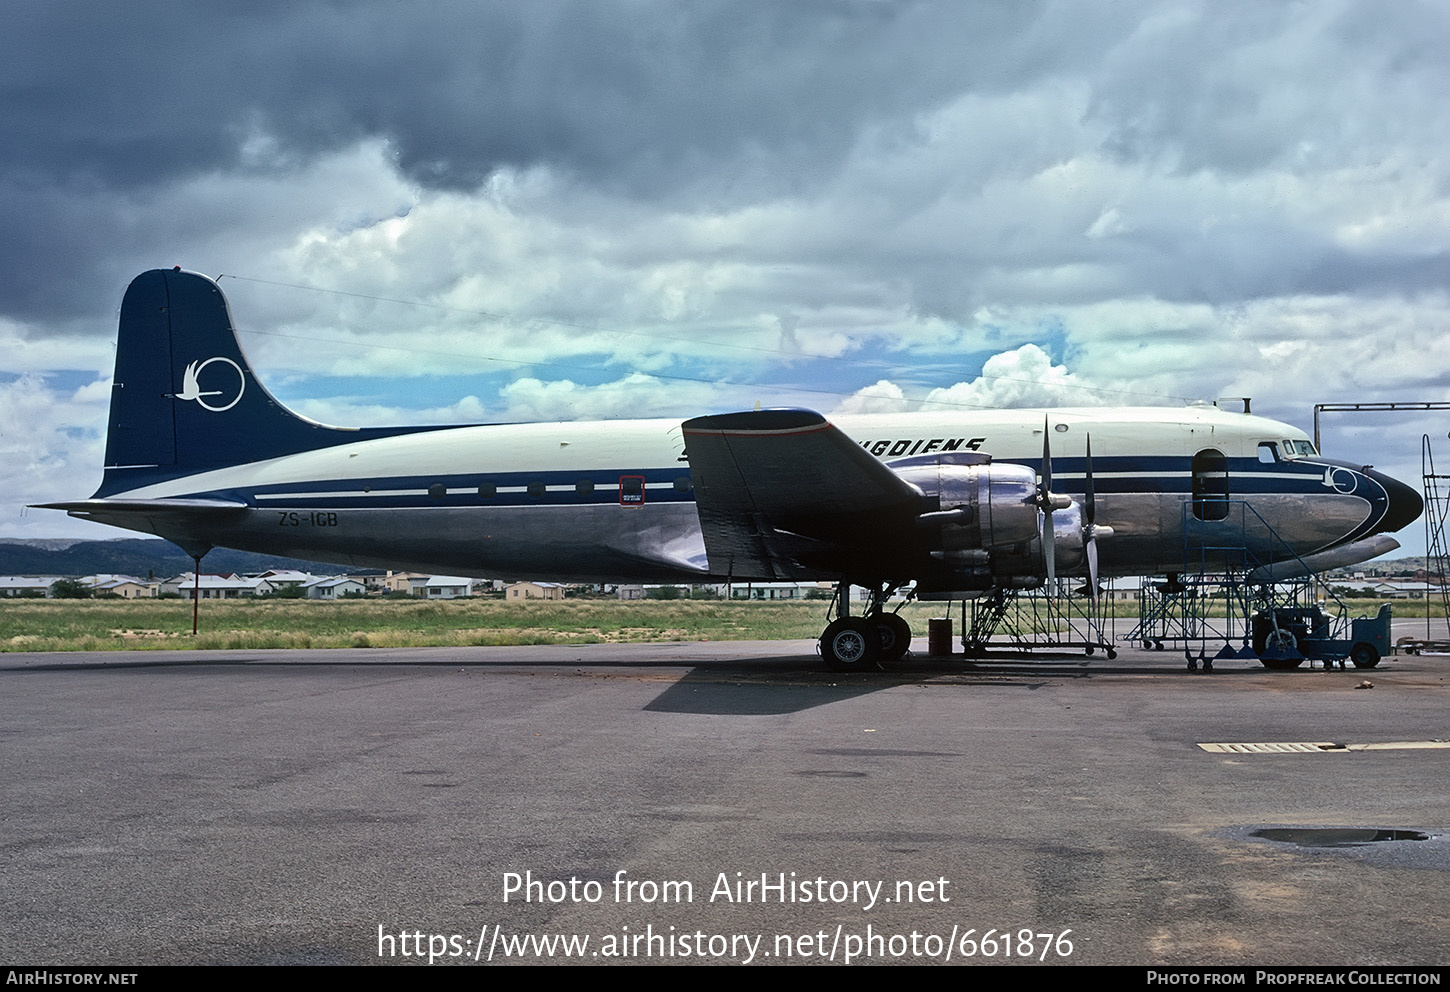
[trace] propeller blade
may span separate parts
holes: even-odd
[[[1043,452],[1039,493],[1039,502],[1044,514],[1041,531],[1044,558],[1049,589],[1053,590],[1055,586],[1055,539],[1052,519],[1053,503],[1051,491],[1052,477],[1049,421],[1045,414],[1044,419]]]
[[[1098,595],[1098,555],[1094,524],[1095,518],[1095,490],[1092,463],[1090,434],[1087,434],[1085,447],[1084,542],[1088,568],[1088,582],[1092,604],[1096,606]]]
[[[1048,584],[1050,588],[1054,587],[1056,578],[1055,571],[1055,540],[1050,509],[1044,517],[1044,524],[1042,528],[1042,543]]]
[[[1040,490],[1045,505],[1052,486],[1052,474],[1050,444],[1050,433],[1048,419],[1045,415],[1044,420],[1043,454],[1041,466],[1041,475]]]

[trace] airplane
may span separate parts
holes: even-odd
[[[1415,490],[1371,468],[1321,458],[1304,432],[1275,420],[1215,407],[954,411],[827,417],[807,409],[762,409],[677,419],[356,428],[329,427],[288,411],[257,379],[241,348],[227,301],[215,280],[177,267],[148,271],[132,280],[122,303],[102,484],[90,499],[43,505],[75,516],[167,538],[198,560],[217,546],[337,563],[483,576],[582,582],[829,581],[837,589],[819,645],[833,669],[852,671],[904,656],[912,634],[904,619],[884,607],[902,589],[921,599],[952,599],[1049,586],[1059,576],[1083,576],[1094,593],[1101,575],[1176,575],[1185,569],[1185,548],[1229,541],[1258,563],[1293,561],[1309,571],[1367,560],[1399,546],[1389,534],[1417,519],[1423,504]],[[851,615],[851,587],[869,592],[860,616]]]

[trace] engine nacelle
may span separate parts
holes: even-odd
[[[939,510],[922,516],[923,525],[941,525],[941,551],[948,552],[1002,549],[1039,539],[1042,515],[1039,509],[1037,475],[1030,469],[1012,464],[991,464],[985,455],[950,454],[900,460],[889,465],[894,472],[927,494],[938,496]]]
[[[997,549],[967,549],[933,552],[931,556],[945,565],[945,572],[919,581],[914,595],[920,600],[943,600],[972,598],[989,589],[1021,590],[1042,587],[1047,577],[1046,558],[1040,533],[1028,541]],[[1084,514],[1081,506],[1074,503],[1063,509],[1055,510],[1051,517],[1054,531],[1054,564],[1057,575],[1080,573],[1086,566]]]
[[[1083,510],[1076,502],[1063,509],[1056,510],[1051,516],[1054,536],[1054,562],[1057,575],[1080,573],[1086,566],[1085,531]],[[1030,576],[1039,579],[1046,579],[1046,559],[1040,535],[1030,542],[1021,546],[994,552],[991,557],[992,571],[1001,584],[1008,578]]]

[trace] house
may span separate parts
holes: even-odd
[[[798,600],[805,599],[807,594],[820,588],[820,583],[814,582],[736,582],[729,585],[730,596],[735,599],[766,600]],[[726,595],[727,585],[716,585],[717,593],[722,596]]]
[[[257,595],[268,595],[278,593],[289,588],[304,589],[308,583],[315,581],[318,577],[306,572],[288,569],[272,569],[258,574],[254,577],[263,581],[265,588],[259,588]]]
[[[51,593],[51,585],[63,577],[59,576],[0,576],[0,596],[40,596],[49,597]]]
[[[548,582],[530,582],[526,581],[509,584],[505,588],[505,598],[509,600],[531,599],[554,600],[561,600],[565,598],[565,586],[561,584]]]
[[[449,599],[469,596],[471,592],[471,580],[465,577],[449,576],[431,576],[422,585],[422,591],[412,594],[425,596],[430,599]]]
[[[388,571],[382,583],[387,592],[414,595],[423,595],[422,590],[430,577],[426,573]]]
[[[94,583],[90,587],[94,595],[112,594],[126,599],[149,598],[157,597],[159,590],[159,583],[126,576],[114,576]]]
[[[302,586],[307,598],[322,600],[340,599],[350,595],[355,596],[366,595],[367,586],[356,578],[349,576],[334,576],[313,579]]]
[[[264,584],[261,578],[242,578],[233,573],[221,574],[202,574],[198,577],[193,572],[185,572],[161,582],[159,587],[162,594],[174,594],[186,598],[195,598],[198,588],[202,599],[231,599],[255,596]]]
[[[376,594],[387,590],[386,579],[392,573],[381,570],[362,570],[349,573],[351,577],[363,583],[368,594]]]

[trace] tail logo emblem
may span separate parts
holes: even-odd
[[[197,402],[200,407],[212,412],[224,412],[235,406],[241,398],[245,388],[245,377],[239,365],[229,358],[219,356],[200,361],[191,362],[184,371],[182,389],[173,396],[177,399]],[[211,398],[231,395],[232,389],[215,389],[203,391],[200,385],[201,375],[208,367],[218,363],[229,366],[236,376],[235,393],[229,402]],[[214,373],[208,380],[218,379]],[[222,379],[231,378],[223,373]]]

